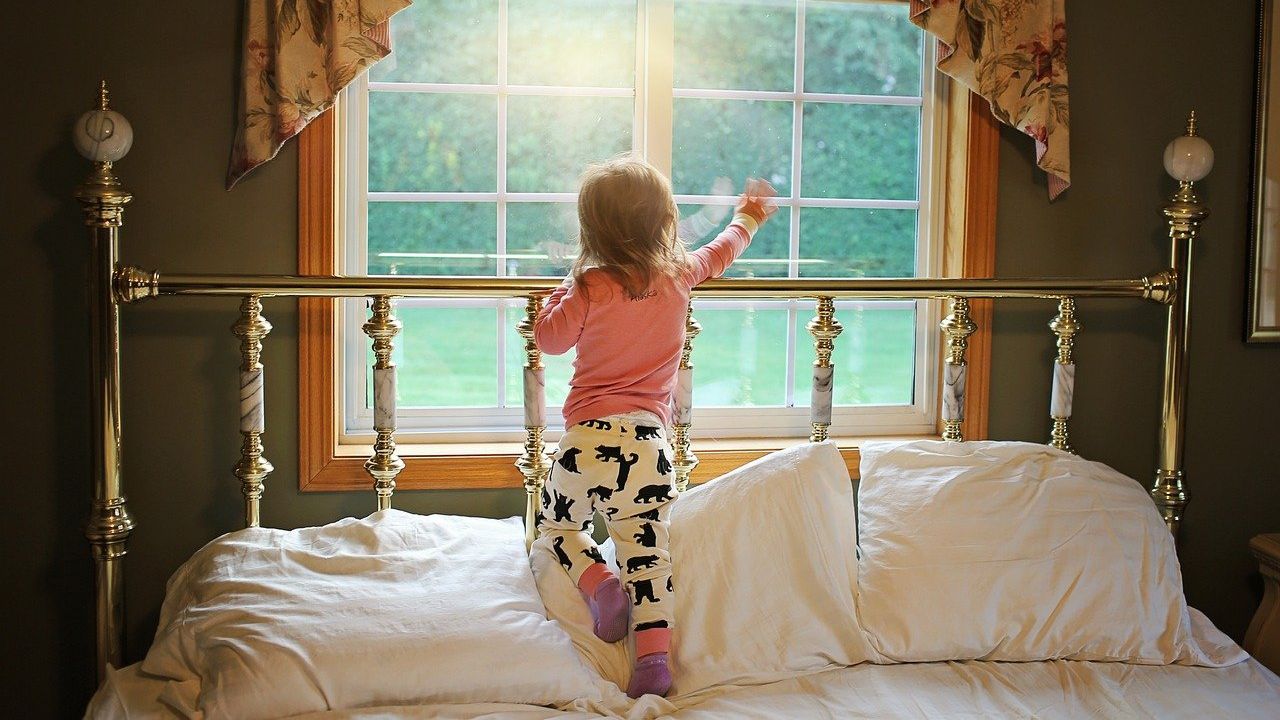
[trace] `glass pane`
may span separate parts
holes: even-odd
[[[806,5],[805,28],[805,90],[809,92],[883,95],[920,96],[923,32],[908,21],[909,5],[904,2],[823,2],[811,0]]]
[[[509,4],[508,35],[508,83],[519,85],[588,86],[626,88],[634,88],[635,36],[637,24],[636,3],[632,0],[511,0]]]
[[[506,274],[512,276],[563,276],[567,274],[577,253],[578,221],[575,204],[563,203],[508,203],[507,208],[507,245]]]
[[[761,177],[772,183],[782,196],[788,195],[791,167],[792,103],[778,101],[718,100],[678,98],[674,101],[673,156],[673,184],[676,194],[711,194],[718,177],[728,177],[740,188],[746,177]]]
[[[433,203],[369,202],[368,207],[368,275],[470,275],[493,276],[496,272],[496,206],[490,203]]]
[[[786,277],[788,273],[789,241],[789,209],[781,208],[757,233],[748,249],[726,272],[725,277]],[[680,235],[691,250],[701,247],[716,237],[727,225],[732,213],[732,205],[680,205],[681,218]]]
[[[674,85],[679,88],[791,91],[794,87],[795,41],[796,33],[795,2],[791,0],[682,0],[675,3],[674,70]]]
[[[368,182],[370,191],[496,191],[497,125],[497,96],[387,92],[370,92],[369,97]]]
[[[633,100],[629,98],[512,96],[508,101],[508,190],[512,192],[575,192],[578,178],[587,163],[603,160],[632,148]]]
[[[434,307],[425,303],[400,300],[395,313],[403,324],[402,334],[397,338],[397,367],[398,399],[401,407],[419,407],[494,406],[497,401],[497,370],[496,313],[494,307],[466,308]]]
[[[396,14],[390,25],[392,38],[392,54],[375,64],[369,74],[373,81],[496,84],[498,64],[498,0],[416,0],[411,6]]]
[[[743,308],[709,309],[695,304],[695,316],[703,328],[694,343],[694,407],[729,406],[780,406],[785,403],[787,310],[783,309],[759,309],[746,302]]]
[[[834,362],[834,403],[838,405],[910,404],[913,400],[915,349],[915,311],[913,306],[896,303],[848,305],[838,302],[836,316],[845,329],[835,342]],[[805,326],[812,316],[812,305],[802,307],[796,318],[797,347],[794,386],[795,405],[808,406],[810,402],[811,370],[815,355],[812,338]]]
[[[920,107],[829,103],[806,103],[804,109],[802,171],[801,188],[803,197],[915,200],[918,196],[918,162],[921,112]]]
[[[802,208],[800,218],[800,259],[799,272],[802,277],[910,277],[915,275],[916,233],[916,210],[844,208]]]
[[[516,301],[510,303],[506,311],[506,395],[508,406],[521,407],[523,393],[523,366],[525,362],[524,339],[518,334],[516,327],[525,314],[525,303]],[[543,355],[545,385],[548,408],[561,408],[567,396],[572,372],[572,364],[576,355],[576,348],[560,356]],[[563,419],[557,410],[549,410],[547,419],[550,426],[561,425]]]

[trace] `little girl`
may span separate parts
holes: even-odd
[[[688,254],[677,235],[678,211],[669,182],[658,170],[638,159],[623,158],[588,167],[582,179],[578,203],[581,247],[571,276],[551,294],[536,321],[534,336],[540,350],[554,356],[578,346],[570,392],[563,408],[565,427],[544,492],[538,527],[590,606],[596,635],[609,643],[626,637],[629,612],[635,634],[636,661],[627,692],[633,699],[647,693],[665,695],[672,684],[668,660],[674,607],[668,535],[669,510],[673,499],[672,450],[666,434],[691,289],[706,279],[720,276],[748,246],[756,230],[775,210],[773,188],[764,180],[749,180],[730,226],[707,245]],[[604,562],[590,535],[594,512],[603,512],[628,591]]]

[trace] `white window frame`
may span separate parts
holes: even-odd
[[[921,97],[853,95],[802,92],[806,0],[797,0],[793,92],[673,88],[674,0],[637,0],[636,88],[521,86],[507,84],[507,0],[498,0],[498,84],[396,83],[370,82],[366,73],[353,82],[340,101],[338,262],[340,275],[367,275],[367,202],[489,202],[497,204],[497,276],[506,274],[506,203],[576,201],[576,193],[506,193],[507,98],[513,95],[576,97],[635,97],[633,148],[670,177],[672,153],[672,118],[675,98],[783,100],[793,103],[790,195],[780,200],[790,211],[788,277],[798,275],[800,207],[917,209],[916,276],[939,276],[942,269],[946,117],[947,82],[933,66],[934,43],[924,41]],[[498,124],[497,192],[369,192],[367,166],[368,95],[370,91],[496,94]],[[888,105],[909,105],[922,107],[917,201],[811,198],[800,196],[804,101]],[[400,407],[397,436],[402,444],[521,442],[524,438],[522,397],[506,397],[507,308],[523,308],[523,301],[471,299],[399,299],[397,308],[418,304],[452,308],[487,307],[497,312],[497,407]],[[812,339],[795,330],[797,319],[813,315],[813,301],[781,300],[695,300],[695,309],[724,307],[785,308],[788,312],[784,406],[719,407],[695,406],[693,438],[804,438],[809,432],[808,392],[794,382],[797,345]],[[936,432],[939,343],[936,322],[941,310],[936,300],[890,302],[840,301],[836,317],[859,304],[877,308],[914,306],[916,313],[913,403],[904,405],[836,406],[833,411],[833,436],[924,434]],[[365,393],[369,379],[368,339],[359,328],[366,318],[366,300],[340,300],[339,321],[335,325],[338,431],[340,445],[365,445],[372,436],[372,412]],[[735,199],[698,195],[675,195],[679,204],[733,204]],[[563,428],[557,407],[548,410],[547,440],[556,441]],[[848,336],[836,342],[836,356],[849,350]]]

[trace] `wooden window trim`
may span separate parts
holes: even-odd
[[[340,452],[335,407],[337,373],[334,346],[336,303],[329,298],[299,299],[299,490],[308,492],[368,490],[371,482],[363,467],[364,458]],[[999,129],[985,101],[967,94],[967,103],[959,112],[967,124],[963,152],[952,153],[948,174],[961,168],[964,180],[961,210],[948,209],[949,223],[962,233],[962,254],[951,262],[948,275],[958,270],[963,278],[991,277],[994,271]],[[299,135],[298,270],[301,275],[333,275],[336,270],[336,211],[338,195],[335,159],[339,142],[335,113],[332,109],[316,119]],[[513,465],[519,452],[425,454],[405,446],[401,454],[407,465],[397,479],[398,490],[505,488],[521,487],[523,478]],[[979,329],[969,340],[966,415],[963,430],[967,439],[984,439],[987,435],[991,340],[992,300],[973,301],[970,312]],[[696,448],[700,463],[692,478],[700,483],[766,454],[770,448],[756,447],[748,440],[726,447]],[[851,474],[857,478],[859,458],[855,438],[838,439]]]

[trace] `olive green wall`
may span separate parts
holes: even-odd
[[[234,107],[238,3],[118,3],[92,14],[84,5],[28,3],[8,16],[15,30],[2,47],[11,90],[0,192],[7,224],[3,239],[8,334],[5,445],[13,472],[6,487],[4,615],[10,644],[0,705],[25,708],[32,718],[80,714],[92,686],[91,576],[82,529],[88,498],[87,310],[83,291],[88,248],[70,192],[87,170],[66,139],[71,121],[90,105],[98,77],[111,79],[115,104],[132,120],[138,142],[117,170],[138,199],[127,211],[122,253],[129,262],[170,270],[289,272],[295,268],[296,159],[293,145],[231,193],[221,189]],[[1225,630],[1239,638],[1260,592],[1244,544],[1253,533],[1280,529],[1280,454],[1274,441],[1280,421],[1280,346],[1246,347],[1242,340],[1254,16],[1251,3],[1234,1],[1208,9],[1193,0],[1176,0],[1154,11],[1138,3],[1074,3],[1070,11],[1076,186],[1051,206],[1022,137],[1007,132],[1002,143],[998,268],[1001,275],[1145,273],[1160,265],[1165,252],[1157,209],[1171,189],[1159,166],[1160,151],[1189,107],[1199,108],[1219,161],[1202,192],[1214,210],[1197,253],[1187,466],[1192,501],[1184,527],[1187,596]],[[149,642],[167,576],[204,541],[238,524],[239,490],[228,470],[236,459],[234,301],[181,301],[131,308],[124,314],[125,484],[138,525],[127,564],[131,658]],[[1154,463],[1161,338],[1159,309],[1137,305],[1119,310],[1084,303],[1074,438],[1082,452],[1147,481]],[[292,301],[269,301],[266,312],[276,328],[267,342],[269,457],[277,467],[264,502],[264,523],[291,527],[369,511],[371,497],[296,493],[296,318]],[[995,437],[1039,440],[1047,436],[1048,307],[1028,303],[997,313],[991,429]],[[397,503],[409,510],[495,515],[518,514],[522,496],[512,491],[404,494]]]

